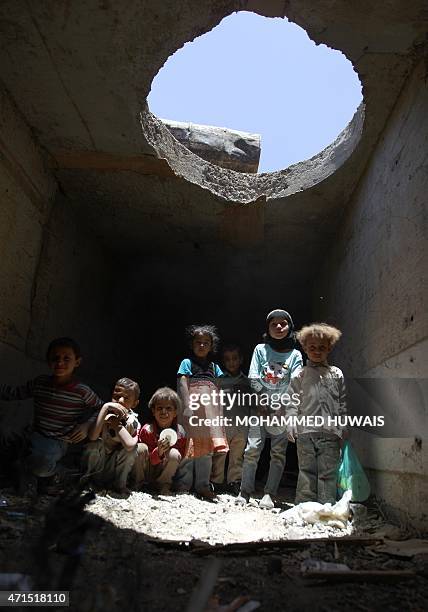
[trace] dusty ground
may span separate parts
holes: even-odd
[[[34,505],[14,496],[9,489],[0,493],[9,504],[0,511],[0,571],[28,574],[39,588],[57,588],[59,584],[71,591],[71,609],[81,612],[101,610],[105,612],[142,610],[149,611],[185,611],[201,576],[205,576],[212,558],[219,558],[220,566],[213,593],[223,605],[243,594],[260,603],[260,610],[310,610],[314,612],[336,610],[408,610],[414,612],[425,610],[428,591],[426,560],[423,556],[402,559],[377,552],[375,547],[343,543],[307,543],[289,548],[263,548],[263,543],[252,549],[212,549],[207,544],[294,538],[303,536],[310,538],[344,533],[334,529],[306,527],[303,531],[285,526],[278,512],[261,510],[254,506],[238,509],[229,496],[222,496],[217,504],[200,501],[189,495],[166,498],[152,496],[147,493],[135,493],[126,501],[101,496],[82,512],[70,498],[64,502],[41,496]],[[301,565],[307,558],[346,564],[353,569],[410,569],[418,572],[410,580],[388,583],[332,583],[305,579],[301,572]],[[369,535],[383,530],[396,538],[404,536],[397,528],[384,526],[381,518],[372,513],[357,533]],[[351,524],[345,532],[352,532]]]
[[[281,516],[282,507],[269,511],[259,509],[255,498],[245,509],[235,504],[235,498],[229,495],[219,495],[217,504],[202,501],[189,494],[166,497],[154,497],[147,493],[135,492],[126,500],[117,500],[107,496],[103,497],[97,496],[96,503],[89,506],[88,510],[100,517],[113,523],[116,527],[133,529],[139,533],[145,534],[153,538],[173,540],[185,542],[196,540],[213,544],[224,544],[262,540],[266,541],[299,538],[312,538],[348,534],[352,532],[351,524],[343,530],[321,525],[303,527],[287,526]]]

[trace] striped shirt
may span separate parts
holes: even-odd
[[[21,386],[0,385],[0,400],[8,401],[33,399],[34,405],[34,430],[47,437],[61,439],[67,437],[77,424],[85,422],[99,410],[103,404],[102,400],[86,385],[75,380],[60,386],[55,383],[53,377],[46,375],[41,375]]]

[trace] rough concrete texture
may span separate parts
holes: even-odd
[[[426,285],[427,255],[427,226],[426,222],[428,181],[427,151],[428,147],[428,90],[425,78],[425,62],[420,62],[405,86],[370,164],[361,180],[336,240],[325,261],[315,295],[315,312],[338,324],[344,332],[344,338],[337,350],[337,359],[345,368],[349,376],[375,378],[413,378],[415,385],[422,385],[428,376],[426,357],[427,319],[427,289]],[[413,518],[422,519],[428,496],[428,477],[426,473],[426,431],[427,403],[425,399],[425,429],[414,429],[413,436],[422,438],[420,445],[413,440],[366,438],[357,440],[362,459],[373,472],[374,489],[389,505],[398,507]],[[410,409],[410,402],[402,401],[401,409],[404,413]]]
[[[423,339],[424,287],[422,283],[426,181],[426,90],[423,61],[409,82],[408,77],[423,51],[428,16],[424,0],[376,2],[350,0],[290,1],[214,0],[85,2],[7,0],[0,5],[0,74],[2,85],[2,135],[0,166],[2,254],[0,261],[1,295],[0,349],[8,363],[5,372],[18,382],[21,373],[40,372],[44,345],[57,333],[74,333],[84,345],[89,382],[106,387],[115,374],[132,376],[143,382],[143,403],[159,384],[175,385],[176,364],[185,356],[184,325],[204,320],[218,323],[224,339],[241,341],[248,359],[252,347],[261,339],[266,311],[281,305],[292,311],[297,325],[322,314],[345,329],[338,362],[348,374],[364,375]],[[272,174],[252,175],[221,168],[201,159],[178,142],[145,105],[152,80],[168,57],[187,42],[208,31],[235,10],[252,10],[266,16],[285,16],[305,28],[312,39],[343,51],[353,63],[363,84],[364,104],[336,141],[316,157]],[[389,475],[381,483],[392,483],[384,497],[393,503],[402,499]],[[325,308],[312,304],[312,290],[317,279]]]
[[[238,172],[257,173],[260,156],[260,135],[225,128],[173,121],[162,119],[163,123],[178,141],[191,151],[203,159],[221,167],[234,170]]]
[[[3,88],[0,92],[0,123],[1,127],[0,146],[0,184],[2,200],[0,230],[0,279],[1,283],[0,300],[1,321],[0,326],[0,340],[21,350],[25,349],[28,334],[31,323],[31,304],[34,278],[36,274],[42,242],[42,232],[48,215],[56,185],[48,172],[44,169],[42,159],[30,132],[6,92]]]
[[[0,100],[1,137],[0,142],[0,185],[2,197],[0,232],[0,278],[1,282],[0,303],[0,356],[2,363],[2,382],[21,384],[35,375],[46,371],[44,359],[47,344],[54,336],[73,335],[82,338],[82,329],[86,329],[82,347],[90,365],[81,369],[94,380],[104,380],[106,363],[100,366],[96,359],[98,352],[95,348],[113,334],[103,325],[113,317],[109,297],[114,277],[114,264],[107,265],[106,255],[98,252],[94,239],[85,228],[85,222],[77,218],[75,211],[69,209],[64,199],[54,201],[57,185],[45,163],[39,147],[25,122],[7,92],[3,88]],[[28,422],[31,414],[31,403],[3,404],[2,411],[10,427],[19,422]],[[97,326],[87,326],[87,321],[97,319]],[[114,361],[110,360],[108,365],[111,373]]]

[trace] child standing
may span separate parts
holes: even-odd
[[[94,420],[92,413],[102,407],[103,402],[88,386],[79,382],[75,377],[75,371],[81,363],[81,351],[77,343],[71,338],[64,337],[55,339],[49,344],[46,355],[47,362],[52,374],[39,376],[22,386],[14,387],[0,384],[0,400],[24,400],[32,398],[34,403],[34,416],[30,455],[22,470],[20,487],[21,493],[27,493],[32,496],[37,494],[38,478],[43,478],[44,482],[39,483],[49,492],[61,489],[64,472],[59,463],[66,453],[69,445],[79,443],[87,437],[89,428]]]
[[[90,482],[97,486],[104,486],[114,491],[117,497],[127,497],[130,492],[126,485],[128,477],[136,458],[137,434],[139,427],[138,417],[134,410],[139,402],[140,389],[138,383],[128,378],[121,378],[115,384],[112,395],[112,401],[105,404],[101,409],[95,422],[88,432],[88,436],[91,441],[85,447],[82,460],[86,471],[80,482]]]
[[[236,417],[249,416],[248,402],[243,402],[244,393],[250,393],[251,389],[248,379],[242,372],[243,356],[240,347],[235,344],[224,345],[222,352],[222,363],[224,367],[224,377],[219,379],[219,386],[226,394],[226,410],[224,414],[232,423],[225,428],[229,448],[227,476],[227,489],[235,495],[239,494],[241,483],[244,450],[247,442],[248,427],[236,423]],[[211,480],[215,487],[219,487],[224,483],[226,455],[225,453],[215,453],[213,457],[212,475]]]
[[[304,327],[297,333],[297,337],[308,357],[306,366],[293,373],[290,387],[293,393],[298,393],[300,397],[300,405],[292,405],[287,411],[287,416],[321,416],[324,424],[320,427],[308,425],[288,428],[289,439],[294,442],[297,436],[297,450],[299,466],[299,473],[296,494],[296,503],[307,501],[317,501],[321,503],[336,503],[337,472],[340,456],[340,439],[347,436],[347,432],[339,427],[328,423],[328,418],[346,414],[346,394],[343,372],[337,367],[328,364],[327,357],[341,336],[341,331],[324,323],[315,323]]]
[[[293,322],[289,313],[282,309],[276,309],[268,313],[266,321],[267,330],[264,336],[265,342],[255,347],[250,365],[249,378],[252,388],[258,393],[260,405],[268,405],[263,401],[275,394],[281,396],[287,392],[291,376],[295,370],[301,366],[303,362],[301,353],[294,348]],[[250,495],[255,490],[255,479],[258,462],[267,437],[271,439],[270,462],[268,478],[264,490],[265,495],[259,503],[259,507],[269,509],[275,507],[271,497],[276,495],[284,469],[286,460],[287,434],[285,426],[269,426],[262,424],[249,427],[248,440],[244,455],[243,473],[240,494],[236,501],[243,504],[247,503]]]
[[[169,495],[171,491],[171,484],[186,450],[186,434],[182,426],[177,423],[177,414],[180,408],[180,400],[176,392],[167,387],[162,387],[155,392],[149,402],[149,408],[152,413],[152,422],[146,424],[139,430],[138,439],[137,459],[134,467],[135,483],[137,489],[141,487],[143,482],[154,483],[162,495]],[[161,432],[167,429],[174,429],[178,439],[171,445],[168,437],[160,439]]]
[[[227,453],[228,449],[224,428],[203,424],[202,419],[212,419],[222,414],[216,398],[218,390],[217,379],[223,375],[219,366],[211,361],[219,340],[216,328],[211,325],[192,325],[187,330],[191,352],[191,356],[181,362],[178,371],[178,392],[184,406],[183,419],[188,436],[188,442],[186,452],[186,474],[183,470],[177,480],[177,488],[183,490],[190,490],[193,479],[193,468],[195,473],[194,484],[196,492],[203,498],[211,501],[215,496],[210,486],[210,477],[212,466],[212,454],[218,452]],[[190,408],[196,405],[196,411]],[[197,425],[193,424],[196,419]]]

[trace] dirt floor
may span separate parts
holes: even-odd
[[[285,525],[280,513],[287,508],[285,491],[281,507],[272,511],[260,510],[255,502],[245,509],[236,507],[232,497],[222,495],[217,503],[208,503],[187,495],[165,498],[145,493],[134,493],[127,501],[99,495],[89,506],[81,496],[39,497],[34,505],[13,495],[12,489],[3,489],[0,493],[6,504],[0,507],[0,574],[13,573],[28,575],[35,589],[64,589],[70,591],[70,609],[80,612],[138,610],[156,611],[239,610],[246,612],[255,609],[270,611],[297,610],[325,611],[336,610],[406,610],[417,612],[425,610],[428,593],[427,555],[395,556],[379,551],[387,537],[400,541],[410,535],[398,527],[387,525],[379,513],[371,508],[358,524],[349,523],[345,529],[308,526],[304,528]],[[382,570],[382,575],[346,578],[341,574],[319,578],[309,577],[303,570],[310,560],[349,565],[350,570]],[[210,603],[201,605],[194,600],[205,594]],[[406,574],[385,576],[393,570],[407,570]],[[245,595],[250,601],[239,600],[228,604]],[[313,539],[331,538],[321,542]]]

